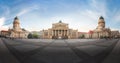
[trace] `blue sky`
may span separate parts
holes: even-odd
[[[111,28],[113,30],[120,30],[120,3],[119,5],[120,0],[0,0],[0,30],[5,29],[12,28],[12,23],[15,16],[18,16],[20,20],[21,26],[21,27],[26,29],[27,30],[32,31],[34,30],[39,31],[43,29],[47,29],[52,27],[52,23],[55,23],[59,21],[60,20],[62,20],[62,22],[68,23],[70,28],[77,29],[80,31],[84,31],[86,32],[90,30],[94,30],[97,26],[98,19],[101,15],[102,16],[105,18],[106,26],[107,27]]]

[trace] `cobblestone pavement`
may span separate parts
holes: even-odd
[[[104,39],[77,39],[61,40],[43,39],[13,39],[15,40],[1,38],[0,41],[0,63],[10,63],[11,60],[12,62],[13,63],[120,63],[119,59],[120,57],[120,41],[117,39],[106,40]],[[6,53],[1,53],[4,52]]]

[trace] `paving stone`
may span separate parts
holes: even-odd
[[[8,44],[11,51],[11,48],[13,52],[17,54],[15,55],[10,53],[14,58],[14,55],[17,59],[18,60],[22,63],[83,63],[87,62],[91,63],[95,63],[99,61],[98,59],[104,58],[103,59],[108,55],[102,56],[100,56],[99,53],[101,53],[101,55],[105,55],[103,54],[107,52],[103,52],[116,41],[115,39],[113,40],[97,39],[76,39],[60,40],[44,39],[18,39],[12,40],[8,39],[4,39],[6,44],[7,44],[8,47]],[[111,55],[108,56],[108,58],[104,59],[107,60],[104,62],[107,62],[109,60],[113,60],[113,63],[117,61],[118,60],[120,56],[119,55],[120,51],[119,51],[120,49],[119,42],[115,48],[114,49],[112,53],[111,51]],[[11,60],[11,57],[7,57],[7,59]],[[21,54],[23,52],[23,53],[26,52],[26,53],[22,55],[23,54]],[[109,59],[107,59],[110,57],[113,57]],[[13,50],[19,50],[17,51],[15,51]],[[19,51],[21,52],[20,54],[18,51]],[[103,60],[99,60],[102,62]],[[4,46],[0,46],[1,47],[2,47]],[[1,55],[0,57],[2,57]],[[1,62],[1,58],[0,60]],[[97,56],[99,57],[96,57]],[[97,58],[94,58],[95,57]]]
[[[74,53],[69,47],[48,47],[43,50],[44,51],[39,52],[33,56],[32,57],[32,58],[36,58],[38,60],[44,61],[46,63],[77,63],[81,61],[83,59],[80,58],[76,55]]]
[[[28,52],[36,49],[42,47],[40,46],[28,45],[20,45],[18,46],[13,46],[15,49],[21,52]]]
[[[57,41],[53,41],[55,42],[49,45],[49,46],[56,47],[54,46],[58,47],[62,47],[69,46],[63,41],[65,40],[55,40]]]
[[[20,63],[10,52],[1,39],[0,40],[0,61],[4,63]]]
[[[108,41],[101,42],[97,42],[93,45],[102,46],[106,46],[106,47],[111,45],[117,40],[110,40]]]
[[[102,62],[105,63],[120,63],[120,39],[119,41],[116,45],[112,51],[109,55],[110,56],[106,57],[106,59]]]
[[[93,45],[86,45],[88,46],[83,46],[75,47],[82,51],[90,55],[90,56],[94,56],[98,54],[107,48],[105,47],[104,47]]]

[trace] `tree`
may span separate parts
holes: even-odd
[[[29,39],[33,38],[32,34],[30,33],[29,32],[28,37]]]
[[[85,35],[83,33],[82,35],[77,38],[85,38]]]
[[[85,38],[84,34],[82,34],[81,38]]]
[[[38,38],[38,34],[35,33],[33,34],[32,35],[33,38]]]

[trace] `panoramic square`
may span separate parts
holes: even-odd
[[[119,0],[0,0],[0,63],[120,63],[120,33],[120,7]]]

